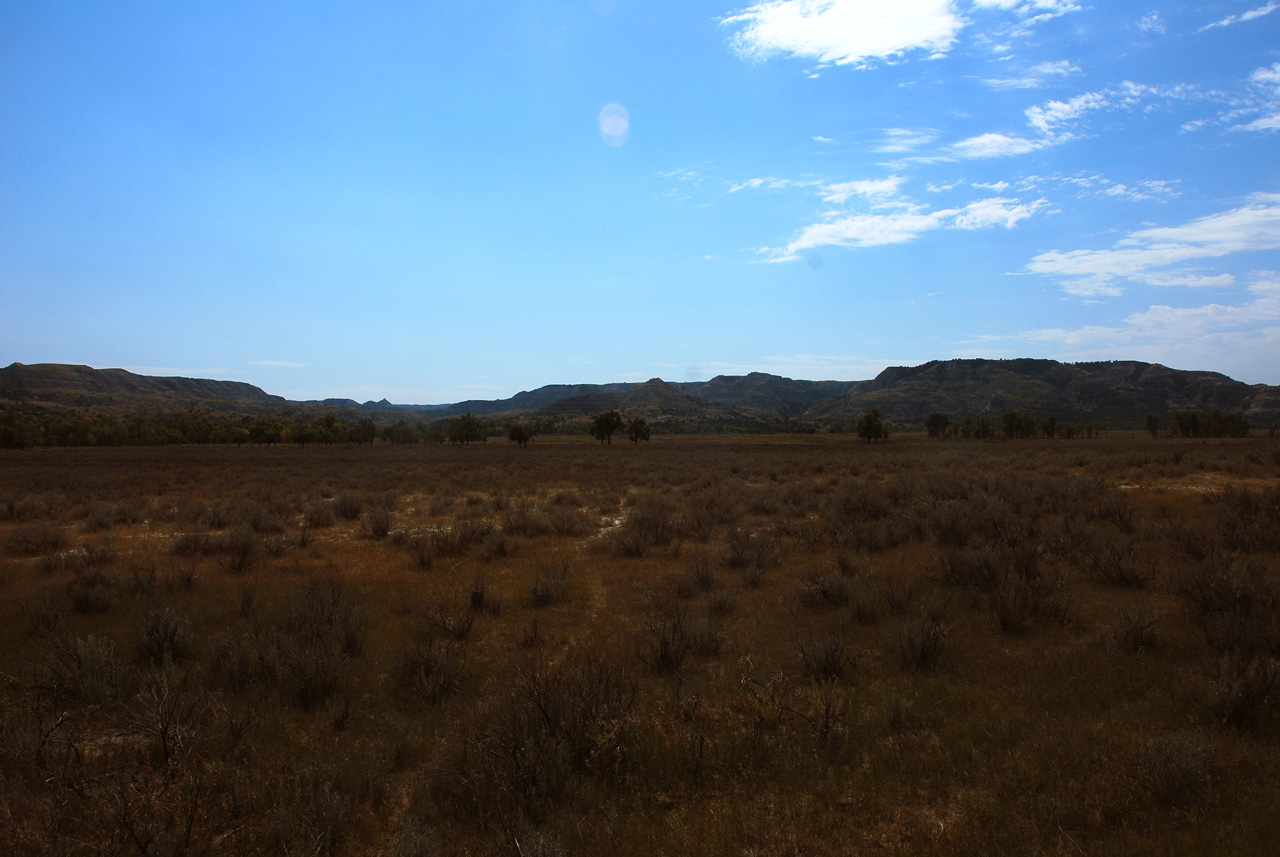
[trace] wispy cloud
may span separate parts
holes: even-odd
[[[767,250],[771,262],[795,261],[801,251],[823,246],[868,247],[909,242],[930,231],[941,229],[974,230],[993,227],[1011,228],[1048,204],[1044,199],[1027,203],[1006,197],[991,197],[972,202],[962,207],[930,211],[924,206],[911,204],[903,210],[886,213],[862,213],[843,216],[805,227],[796,238],[781,250]]]
[[[1150,12],[1141,19],[1138,24],[1138,28],[1144,32],[1162,34],[1166,32],[1166,28],[1162,21],[1158,12]]]
[[[897,58],[912,52],[941,53],[950,49],[964,25],[951,0],[773,0],[752,5],[742,11],[722,19],[722,23],[737,30],[731,42],[740,55],[754,59],[785,55],[840,65],[864,66],[874,61]]]
[[[963,159],[983,159],[1024,154],[1044,147],[1047,142],[1018,136],[1011,136],[999,133],[985,133],[950,145],[946,149],[950,154]]]
[[[1280,7],[1280,3],[1274,2],[1269,2],[1263,6],[1247,11],[1239,15],[1229,15],[1224,18],[1201,27],[1197,32],[1204,32],[1208,30],[1230,26],[1234,24],[1245,22],[1268,15]]]
[[[937,137],[937,132],[932,129],[885,128],[881,140],[875,147],[874,151],[884,153],[897,153],[908,152],[933,142]]]
[[[1082,296],[1113,296],[1123,293],[1118,281],[1127,280],[1161,286],[1219,286],[1231,283],[1222,275],[1205,275],[1198,271],[1176,267],[1195,260],[1218,258],[1240,252],[1280,249],[1280,194],[1254,194],[1247,205],[1194,220],[1181,226],[1149,228],[1133,232],[1110,249],[1100,250],[1052,251],[1037,255],[1025,266],[1028,272],[1052,276],[1061,280],[1066,292]]]
[[[765,189],[770,190],[783,190],[793,188],[811,187],[821,185],[822,182],[815,180],[798,180],[774,177],[758,177],[731,184],[728,190],[729,194],[745,190]]]
[[[881,201],[896,196],[905,178],[896,175],[882,179],[864,180],[830,184],[823,187],[823,200],[829,202],[841,205],[853,196],[860,196],[870,200]]]
[[[983,80],[987,85],[995,89],[1026,89],[1039,88],[1047,85],[1051,80],[1079,73],[1080,69],[1068,61],[1058,61],[1041,63],[1014,77],[994,78]]]
[[[1089,114],[1106,111],[1132,111],[1154,100],[1176,101],[1199,97],[1195,89],[1187,86],[1157,87],[1126,81],[1116,87],[1083,93],[1066,100],[1052,100],[1027,108],[1025,112],[1027,123],[1036,134],[1030,137],[991,132],[975,136],[947,146],[944,150],[952,156],[963,159],[981,159],[1014,156],[1061,144],[1077,138],[1077,128]]]

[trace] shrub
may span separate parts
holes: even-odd
[[[849,604],[852,587],[847,577],[814,569],[809,571],[805,578],[799,583],[800,597],[804,603],[815,609],[844,607]]]
[[[1113,632],[1113,640],[1116,646],[1142,651],[1154,647],[1156,640],[1156,617],[1152,612],[1128,608],[1117,611]]]
[[[65,642],[49,637],[45,669],[45,684],[58,697],[87,705],[101,704],[127,697],[134,676],[117,656],[112,642],[88,635]]]
[[[326,501],[319,501],[308,504],[305,508],[303,515],[305,528],[320,529],[331,527],[336,524],[337,518],[333,504]]]
[[[948,629],[939,619],[925,616],[905,621],[897,631],[895,638],[902,665],[907,668],[918,670],[930,670],[936,667],[941,657]]]
[[[73,609],[80,613],[105,613],[111,608],[115,601],[119,588],[118,578],[113,574],[96,568],[89,568],[82,571],[77,570],[72,580],[68,585],[68,593]]]
[[[375,540],[385,539],[391,530],[392,516],[390,510],[380,505],[369,510],[366,520],[366,529],[370,537]]]
[[[668,611],[657,621],[649,625],[647,639],[647,653],[641,655],[642,659],[656,672],[661,673],[679,672],[690,649],[690,644],[686,637],[684,615],[678,611]]]
[[[1225,653],[1280,655],[1280,588],[1267,573],[1264,564],[1237,555],[1218,552],[1210,555],[1205,562],[1189,565],[1174,579],[1173,589],[1185,603],[1193,621],[1213,649]]]
[[[1001,558],[994,549],[988,547],[974,548],[959,548],[940,553],[936,560],[939,578],[945,585],[962,590],[984,593],[994,592],[1004,577]]]
[[[190,649],[192,632],[192,627],[189,620],[175,613],[170,608],[166,607],[161,610],[151,610],[137,630],[137,647],[139,658],[157,666],[167,662],[175,663],[185,658]]]
[[[1236,656],[1222,658],[1205,708],[1216,722],[1234,727],[1253,727],[1273,719],[1280,710],[1280,661],[1268,656]]]
[[[433,704],[458,691],[464,662],[462,647],[458,645],[445,644],[431,638],[410,641],[394,658],[391,673],[394,686],[403,697]]]
[[[519,818],[540,822],[569,789],[576,775],[592,773],[605,776],[620,770],[632,742],[630,711],[635,697],[635,684],[614,658],[594,647],[586,651],[573,651],[555,668],[543,656],[515,669],[506,703],[487,717],[468,726],[459,750],[444,761],[433,776],[433,793],[438,804],[475,819],[482,825]]]
[[[258,563],[260,552],[260,545],[257,537],[251,529],[242,526],[231,529],[218,540],[218,550],[226,556],[219,560],[219,566],[233,575],[243,575],[249,573]]]
[[[61,550],[66,546],[67,540],[64,530],[51,524],[40,522],[24,522],[17,525],[10,530],[5,539],[6,550],[13,556],[34,556]]]
[[[560,602],[568,597],[570,587],[569,576],[571,568],[569,562],[566,558],[557,566],[540,568],[535,574],[534,578],[529,587],[531,600],[534,607],[542,607],[551,606]]]
[[[1115,534],[1096,537],[1086,550],[1085,557],[1085,564],[1101,582],[1109,585],[1128,588],[1143,588],[1154,576],[1154,571],[1149,567],[1144,567],[1139,564],[1133,544],[1128,538]]]
[[[615,554],[626,557],[643,557],[654,547],[668,544],[676,535],[674,502],[660,495],[645,493],[634,498],[630,504],[630,510],[623,523],[609,535]]]
[[[837,634],[828,634],[807,644],[802,642],[797,645],[804,669],[816,682],[833,681],[842,678],[847,670],[852,668],[854,663],[843,639]]]
[[[450,609],[442,603],[437,606],[431,620],[432,624],[441,631],[456,640],[461,641],[466,639],[474,622],[475,614],[467,608]]]
[[[484,519],[468,519],[454,523],[449,527],[434,534],[432,543],[435,555],[446,557],[463,554],[474,545],[478,544],[495,531],[494,522]]]
[[[338,518],[347,521],[352,521],[358,518],[363,512],[363,501],[359,496],[349,493],[343,493],[338,496],[334,503],[334,510]]]
[[[1035,594],[1030,584],[1022,578],[1009,576],[989,595],[989,602],[1001,633],[1017,636],[1025,634],[1029,629],[1031,619],[1035,611]]]
[[[1207,790],[1214,756],[1212,745],[1202,737],[1194,735],[1166,735],[1148,741],[1140,754],[1138,776],[1139,780],[1157,804],[1164,807],[1185,806],[1202,797]]]
[[[710,617],[723,617],[731,614],[736,610],[737,604],[736,596],[729,592],[721,590],[710,593],[707,599],[707,609]]]

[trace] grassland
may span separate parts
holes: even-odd
[[[1072,442],[948,443],[907,436],[876,446],[833,435],[775,438],[660,437],[641,447],[548,437],[529,446],[72,449],[5,451],[0,461],[0,848],[8,854],[1056,854],[1272,854],[1280,833],[1280,444],[1264,438],[1208,441],[1114,437]]]

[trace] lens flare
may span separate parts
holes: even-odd
[[[623,145],[627,142],[629,134],[629,115],[625,108],[615,102],[606,105],[601,109],[598,119],[601,137],[606,144],[617,147]]]

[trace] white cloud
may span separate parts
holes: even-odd
[[[964,24],[950,0],[772,0],[755,4],[721,21],[738,30],[732,41],[736,50],[745,57],[761,59],[780,54],[842,65],[864,66],[872,61],[896,58],[910,52],[923,51],[934,54],[950,50]]]
[[[836,204],[843,204],[852,196],[861,196],[871,200],[881,200],[895,196],[905,179],[896,175],[882,179],[854,181],[825,185],[823,189],[823,200]]]
[[[1100,195],[1131,201],[1141,201],[1176,198],[1181,194],[1177,187],[1179,180],[1149,180],[1137,182],[1133,187],[1122,183],[1111,184],[1101,191]]]
[[[980,159],[1024,154],[1042,147],[1044,142],[1015,136],[1011,137],[1000,133],[987,133],[958,142],[947,147],[948,151],[958,157],[966,159]]]
[[[907,152],[932,142],[937,138],[937,132],[931,129],[921,129],[889,128],[884,130],[882,139],[874,151],[888,153]]]
[[[923,206],[911,205],[905,210],[884,214],[855,214],[808,226],[781,251],[773,251],[772,262],[794,261],[800,251],[822,246],[867,247],[910,242],[926,232],[938,229],[974,230],[999,226],[1011,228],[1048,204],[1042,199],[1027,204],[1016,199],[994,197],[975,201],[961,208],[926,211]]]
[[[810,137],[813,141],[821,143],[829,143],[836,142],[831,138],[819,135],[817,135]]]
[[[1247,11],[1239,15],[1231,15],[1202,27],[1196,32],[1203,32],[1211,29],[1224,27],[1249,21],[1269,14],[1280,7],[1280,3],[1274,2],[1269,2],[1263,6]]]
[[[1130,280],[1154,285],[1219,286],[1228,282],[1221,276],[1203,275],[1195,271],[1168,268],[1195,260],[1217,258],[1239,252],[1280,249],[1280,194],[1255,194],[1248,205],[1198,219],[1177,227],[1157,227],[1135,231],[1108,250],[1051,251],[1037,255],[1026,266],[1026,271],[1062,278],[1066,292],[1083,296],[1117,295],[1122,292],[1117,280]]]
[[[1112,106],[1107,92],[1089,92],[1072,98],[1065,102],[1054,100],[1027,109],[1026,114],[1029,124],[1045,135],[1053,135],[1057,130],[1058,126],[1075,120],[1089,111],[1104,109]]]
[[[1162,34],[1166,32],[1166,28],[1161,20],[1158,12],[1152,12],[1145,15],[1140,21],[1138,25],[1139,29],[1144,32],[1152,32]]]
[[[1090,113],[1102,111],[1133,110],[1154,99],[1185,100],[1202,96],[1191,86],[1156,87],[1125,81],[1118,87],[1080,94],[1065,101],[1053,100],[1028,108],[1025,112],[1028,124],[1041,136],[1030,138],[993,132],[975,136],[948,146],[947,151],[957,157],[969,159],[1013,156],[1064,143],[1077,138],[1071,127],[1079,123]]]
[[[754,190],[759,189],[780,190],[799,187],[811,187],[821,184],[821,182],[809,180],[796,180],[774,177],[756,177],[730,186],[728,192],[732,193],[744,190]]]
[[[1049,83],[1050,79],[1079,73],[1080,69],[1068,61],[1044,62],[1033,67],[1017,77],[988,79],[984,80],[987,85],[997,89],[1026,89],[1043,87]]]

